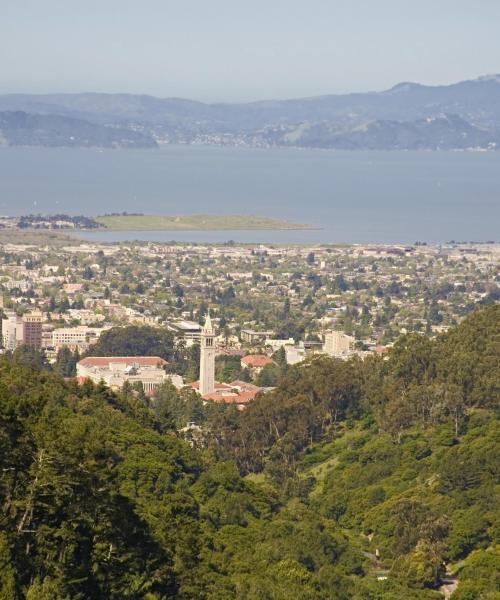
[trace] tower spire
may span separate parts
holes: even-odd
[[[210,310],[208,309],[206,314],[205,319],[204,329],[207,330],[213,331],[213,329],[210,314]]]

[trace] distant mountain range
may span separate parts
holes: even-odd
[[[0,96],[0,143],[11,145],[25,145],[145,148],[164,143],[174,143],[261,146],[289,146],[343,149],[500,149],[500,74],[444,86],[426,86],[414,83],[401,83],[386,91],[324,96],[290,100],[277,100],[235,104],[209,104],[176,98],[163,99],[143,95],[93,93],[37,95],[12,94]]]
[[[5,144],[13,146],[82,147],[123,148],[135,148],[156,147],[156,142],[148,135],[123,127],[107,126],[68,116],[57,114],[37,114],[20,111],[5,111],[0,113],[0,145]]]

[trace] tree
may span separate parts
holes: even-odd
[[[197,380],[199,376],[200,366],[200,348],[199,344],[194,344],[187,350],[187,362],[185,372],[185,378],[187,382],[191,382]]]
[[[174,341],[173,334],[168,330],[146,326],[136,326],[134,325],[125,327],[115,327],[102,333],[97,343],[90,347],[87,356],[158,356],[163,359],[168,360],[174,355]]]
[[[277,385],[279,379],[280,373],[280,369],[277,364],[272,363],[264,366],[258,374],[256,378],[256,385],[263,387],[272,387]]]
[[[173,288],[172,290],[174,295],[179,299],[183,297],[184,295],[184,290],[182,286],[180,284],[176,283]]]
[[[284,302],[283,309],[282,313],[283,319],[287,319],[290,313],[290,301],[288,297],[287,297]]]
[[[86,280],[92,280],[94,277],[94,273],[90,266],[87,265],[84,269],[82,273],[82,278]]]
[[[79,360],[79,356],[78,352],[73,353],[68,347],[64,346],[58,350],[56,358],[55,368],[56,372],[60,373],[63,377],[72,377],[76,376],[76,365]]]
[[[12,563],[12,557],[9,539],[5,533],[0,532],[0,600],[16,600],[18,596],[16,588],[16,574],[15,569]]]

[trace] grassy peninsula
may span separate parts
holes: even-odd
[[[307,225],[292,223],[282,220],[264,217],[241,215],[206,215],[202,214],[194,215],[172,216],[136,215],[109,215],[99,216],[94,219],[109,230],[164,230],[168,231],[191,230],[233,230],[237,229],[246,230],[284,230],[311,229]]]

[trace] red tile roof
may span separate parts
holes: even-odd
[[[240,390],[245,391],[260,391],[260,387],[251,383],[239,380],[236,380],[231,382],[230,381],[229,386],[232,388],[240,388]]]
[[[236,381],[229,384],[216,382],[215,383],[215,391],[209,394],[206,394],[202,396],[204,400],[211,400],[218,403],[235,404],[246,404],[253,400],[258,392],[262,389],[250,383],[240,381]],[[189,384],[191,388],[198,390],[199,388],[199,381]]]
[[[244,391],[246,392],[221,394],[216,392],[209,394],[204,395],[203,399],[207,400],[211,400],[218,403],[233,404],[246,404],[253,400],[257,392],[253,391]]]
[[[107,366],[111,363],[117,363],[130,365],[133,364],[137,364],[140,366],[151,366],[166,365],[167,361],[157,356],[142,356],[120,357],[106,356],[108,357],[87,357],[78,362],[80,365],[90,367]]]
[[[231,385],[224,383],[215,382],[214,386],[216,390],[229,390],[231,389]],[[199,389],[199,381],[197,381],[190,384],[188,385],[191,387],[196,390]]]
[[[249,367],[263,367],[269,364],[272,364],[272,359],[267,356],[263,355],[247,355],[240,360],[245,365]]]

